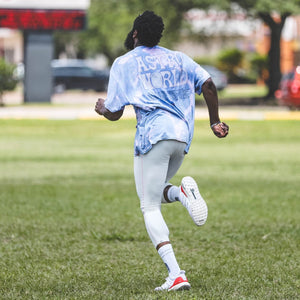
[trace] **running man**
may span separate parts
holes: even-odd
[[[213,132],[219,139],[227,136],[229,128],[226,124],[220,121],[218,110],[218,98],[215,86],[209,74],[185,54],[158,46],[164,27],[162,18],[150,11],[146,11],[135,19],[133,26],[126,39],[125,46],[130,52],[116,59],[111,68],[108,90],[107,99],[98,99],[95,107],[95,111],[109,120],[115,121],[121,118],[125,105],[132,105],[136,112],[137,126],[134,147],[134,174],[137,192],[147,231],[152,242],[168,269],[168,276],[165,282],[154,290],[176,290],[189,289],[190,285],[183,270],[178,265],[169,237],[169,231],[161,212],[161,203],[170,203],[179,201],[185,206],[197,227],[205,224],[207,217],[207,206],[200,194],[196,183],[192,177],[184,177],[179,187],[168,183],[177,172],[190,148],[194,130],[195,92],[199,94],[203,93],[208,108],[211,128]]]

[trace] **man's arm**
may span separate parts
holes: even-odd
[[[123,114],[124,109],[122,109],[119,111],[115,112],[111,112],[107,109],[106,108],[104,104],[105,100],[101,98],[100,97],[96,103],[95,107],[95,111],[100,115],[102,115],[106,118],[111,121],[116,121],[120,119]]]
[[[211,78],[210,78],[206,80],[202,86],[202,92],[208,108],[209,115],[211,128],[215,135],[220,138],[226,137],[228,133],[229,128],[228,125],[223,122],[220,121],[218,108],[219,108],[217,91],[214,83],[213,82]]]

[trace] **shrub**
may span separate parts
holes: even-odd
[[[263,55],[256,53],[254,53],[250,59],[251,71],[253,73],[255,77],[260,79],[264,81],[267,79],[268,65],[268,59],[267,55]]]
[[[204,56],[206,57],[202,56],[204,57],[196,57],[195,56],[194,61],[200,65],[209,65],[217,67],[216,65],[217,61],[217,60],[215,56]]]
[[[217,66],[218,68],[226,73],[228,77],[229,82],[236,82],[239,76],[240,77],[241,77],[242,65],[244,57],[244,53],[236,48],[234,48],[230,49],[222,50],[219,54],[217,58]]]
[[[13,65],[6,63],[1,57],[0,59],[0,105],[3,105],[3,95],[5,91],[7,91],[14,90],[16,86],[17,82],[16,78],[14,76],[14,71],[15,67]]]

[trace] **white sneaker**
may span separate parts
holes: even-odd
[[[181,202],[187,209],[190,215],[194,222],[197,226],[201,226],[204,225],[207,219],[208,213],[208,209],[206,203],[202,197],[198,189],[198,187],[194,179],[193,178],[188,176],[183,178],[181,184],[181,190],[185,197],[181,197]]]
[[[185,275],[185,271],[181,270],[183,271],[180,271],[180,276],[178,276],[175,280],[171,280],[168,276],[166,279],[166,282],[162,285],[160,287],[156,287],[155,290],[156,291],[163,291],[165,290],[170,291],[189,290],[191,286],[190,285]]]

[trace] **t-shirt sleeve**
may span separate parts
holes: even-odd
[[[191,74],[191,78],[195,78],[194,79],[195,92],[200,95],[202,91],[202,86],[205,81],[209,78],[211,77],[209,73],[192,59],[188,56],[182,53],[184,61],[187,68],[192,75]]]
[[[205,81],[211,77],[209,73],[203,68],[200,65],[196,64],[195,73],[195,92],[200,95],[202,91],[202,86]]]
[[[123,73],[121,69],[119,66],[117,61],[115,61],[112,66],[110,72],[109,82],[108,86],[107,97],[105,101],[105,106],[109,111],[114,112],[122,110],[125,106],[129,104],[127,96],[125,92],[124,91],[124,82]]]

